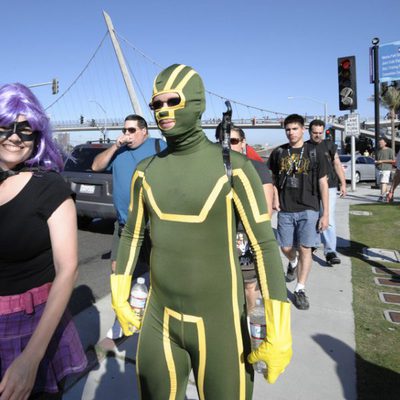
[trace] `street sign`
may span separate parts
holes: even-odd
[[[350,113],[352,114],[347,114],[345,117],[345,135],[348,136],[353,136],[357,137],[361,134],[360,133],[359,114],[355,113]]]
[[[400,80],[400,41],[379,45],[379,76],[380,82],[388,82],[393,81]]]

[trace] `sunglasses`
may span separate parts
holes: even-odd
[[[131,127],[129,128],[123,128],[122,130],[123,134],[126,134],[127,131],[129,134],[133,134],[138,130],[135,128]]]
[[[165,101],[158,100],[154,101],[149,104],[150,109],[155,110],[161,109],[165,103],[168,107],[173,107],[179,105],[181,101],[180,97],[173,97],[175,98],[171,98]]]
[[[241,141],[241,139],[237,138],[230,138],[230,144],[232,145],[236,145],[240,143]]]

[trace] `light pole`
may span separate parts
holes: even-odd
[[[93,100],[89,100],[89,102],[92,102],[96,104],[104,113],[105,117],[104,121],[103,128],[99,129],[101,132],[103,136],[103,140],[105,141],[106,139],[106,135],[107,131],[106,126],[107,113],[106,111],[101,104],[97,101],[92,99]]]
[[[38,83],[29,85],[26,87],[31,88],[33,88],[48,85],[52,85],[52,93],[53,95],[58,94],[59,90],[59,82],[57,78],[53,78],[53,80],[49,82]]]
[[[289,100],[296,99],[306,99],[322,105],[324,106],[324,119],[325,127],[327,126],[328,120],[327,107],[327,103],[325,102],[323,102],[314,98],[305,96],[289,96],[288,98]]]

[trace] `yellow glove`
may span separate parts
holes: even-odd
[[[128,301],[130,293],[132,277],[131,275],[112,274],[110,279],[111,285],[111,290],[112,306],[120,323],[125,336],[129,336],[140,329],[141,322],[131,307]]]
[[[259,361],[264,361],[267,366],[267,370],[265,378],[272,384],[276,381],[279,375],[283,372],[290,361],[292,356],[292,341],[290,323],[290,304],[287,302],[283,302],[275,300],[265,300],[264,303],[266,315],[266,326],[267,334],[263,343],[255,350],[250,353],[247,360],[252,364]]]

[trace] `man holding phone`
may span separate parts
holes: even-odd
[[[107,169],[112,169],[113,181],[113,200],[117,215],[113,237],[111,252],[111,268],[114,273],[115,270],[117,253],[121,232],[126,222],[127,218],[130,195],[131,179],[138,163],[144,159],[153,155],[163,150],[166,146],[165,142],[159,139],[149,138],[147,124],[144,118],[135,114],[131,114],[126,117],[124,123],[124,127],[121,134],[113,145],[96,156],[92,165],[92,170],[98,172]],[[116,318],[114,325],[106,335],[112,339],[117,339],[123,336],[121,328]]]

